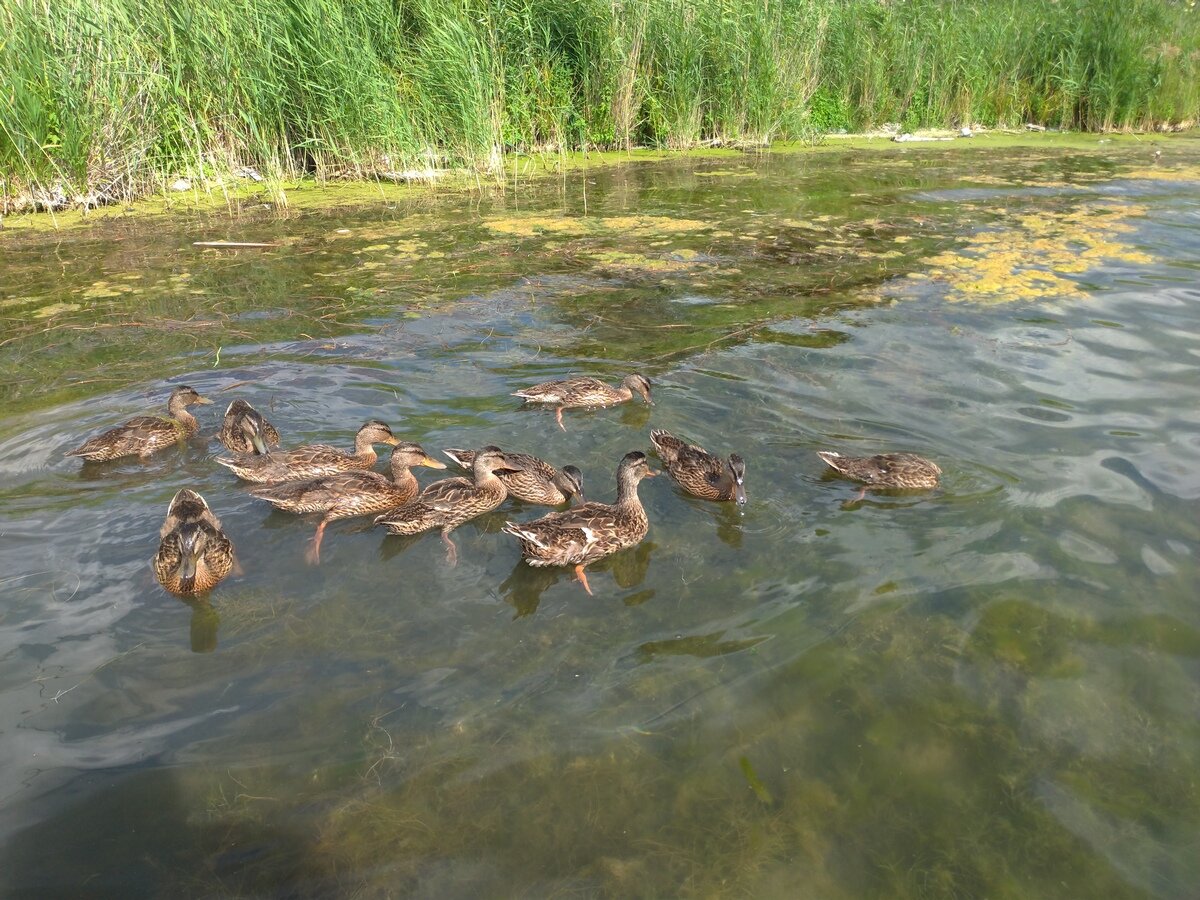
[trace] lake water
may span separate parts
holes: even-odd
[[[113,223],[70,234],[0,236],[0,882],[7,896],[502,897],[1196,897],[1200,865],[1200,141],[1147,139],[1070,149],[907,147],[633,163],[475,193],[375,203],[334,211]],[[651,526],[646,542],[590,569],[591,597],[563,570],[530,570],[499,526],[543,511],[510,503],[456,531],[460,562],[451,569],[436,534],[403,540],[354,519],[329,527],[318,568],[303,562],[314,520],[271,511],[214,461],[219,413],[240,396],[269,416],[289,446],[317,440],[347,446],[361,421],[377,417],[430,451],[495,443],[583,469],[590,499],[612,499],[615,463],[658,426],[747,461],[746,512],[685,497],[665,476],[641,484]],[[222,519],[245,572],[186,604],[158,589],[148,564],[169,499],[183,485],[199,490]],[[181,382],[213,398],[197,438],[148,460],[85,467],[62,455],[89,435],[162,405]],[[522,409],[512,390],[576,372],[617,379],[634,369],[653,379],[656,404],[566,413],[563,433],[549,411]],[[865,495],[822,465],[816,450],[923,452],[943,467],[942,487],[929,493]],[[193,240],[271,241],[261,250],[205,251]]]

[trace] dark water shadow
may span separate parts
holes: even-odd
[[[9,837],[0,850],[0,871],[4,871],[4,897],[22,900],[91,897],[144,898],[174,896],[334,896],[338,878],[320,866],[317,833],[287,825],[257,822],[236,815],[224,816],[219,808],[199,809],[187,799],[172,769],[126,767],[82,775],[38,802],[42,810],[52,810],[45,818]]]

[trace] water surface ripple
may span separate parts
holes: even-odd
[[[507,195],[218,225],[110,226],[58,243],[8,238],[0,368],[8,381],[0,429],[0,864],[12,896],[317,896],[1192,897],[1200,877],[1200,577],[1200,190],[1192,142],[1183,141],[1148,173],[1144,150],[1104,149],[1063,159],[1027,151],[752,157],[625,166]],[[319,568],[302,561],[314,522],[269,510],[213,462],[218,415],[234,396],[256,404],[291,443],[349,443],[359,422],[377,417],[430,450],[496,443],[583,469],[590,499],[612,498],[615,463],[659,426],[748,461],[746,513],[684,497],[666,477],[641,485],[652,528],[644,544],[593,567],[591,598],[563,571],[529,569],[499,526],[540,512],[513,502],[458,529],[459,565],[448,567],[436,536],[399,540],[351,519],[328,529]],[[1092,254],[1078,238],[1083,267],[1062,269],[1060,293],[976,296],[954,269],[930,276],[934,255],[973,253],[972,235],[999,233],[1037,266],[1040,230],[1087,216],[1097,202],[1107,245]],[[200,490],[223,520],[245,572],[192,604],[164,595],[147,566],[168,501],[182,485]],[[85,467],[62,455],[86,436],[160,405],[170,386],[186,382],[212,398],[199,437],[147,460]],[[584,371],[616,379],[635,368],[653,379],[656,404],[567,413],[564,433],[548,411],[522,409],[510,392],[533,381]],[[814,455],[826,447],[848,453],[915,449],[940,462],[944,483],[930,494],[859,493]],[[190,241],[218,236],[281,241],[268,253],[203,254]]]

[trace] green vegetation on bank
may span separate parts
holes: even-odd
[[[573,0],[54,0],[10,0],[0,8],[0,205],[37,192],[122,199],[161,189],[179,176],[203,180],[249,164],[269,178],[371,176],[450,163],[495,171],[506,152],[648,145],[683,149],[707,142],[756,143],[895,122],[904,126],[1037,123],[1089,130],[1156,127],[1195,120],[1200,110],[1200,13],[1189,0]]]

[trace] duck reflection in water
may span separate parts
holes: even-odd
[[[217,639],[220,619],[218,614],[207,599],[199,599],[187,597],[178,597],[179,602],[192,609],[189,626],[190,649],[194,653],[212,653],[217,647]]]
[[[508,576],[499,586],[502,599],[515,609],[514,619],[532,615],[538,610],[544,592],[561,581],[574,582],[574,577],[569,570],[556,567],[531,567],[519,560]],[[611,572],[613,579],[619,587],[628,590],[641,585],[647,576],[652,555],[658,545],[650,541],[644,541],[638,545],[599,562],[590,567],[595,572]],[[629,606],[640,605],[655,595],[653,588],[624,597],[624,603]]]

